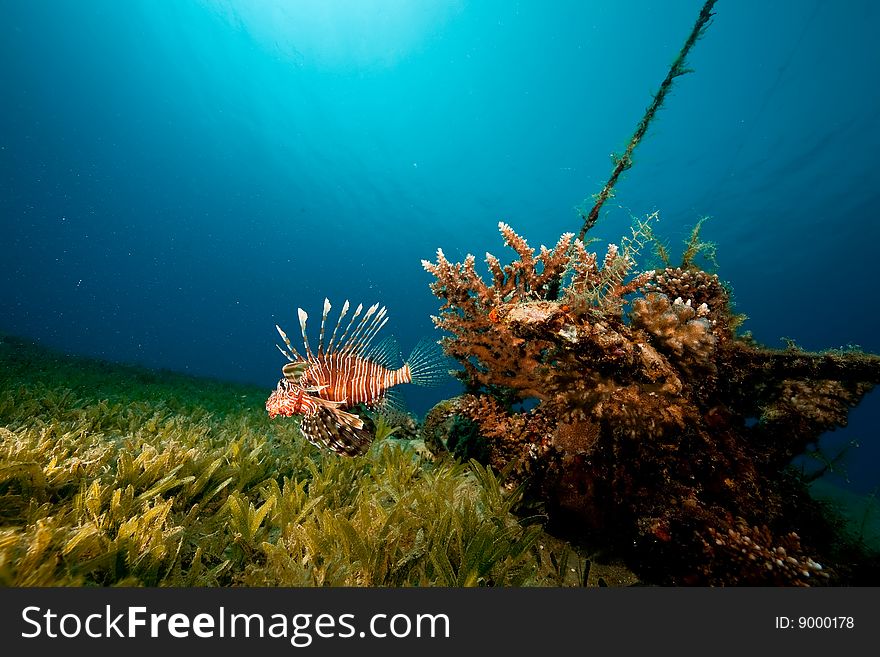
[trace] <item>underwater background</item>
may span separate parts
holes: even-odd
[[[430,318],[439,309],[419,262],[442,247],[451,260],[502,250],[496,223],[506,221],[534,245],[553,244],[561,232],[579,229],[577,210],[602,188],[611,168],[610,154],[622,150],[698,14],[702,1],[505,2],[349,1],[303,2],[143,1],[17,2],[0,1],[0,220],[0,331],[36,340],[64,352],[273,388],[282,364],[274,323],[295,333],[297,306],[317,316],[324,298],[387,305],[391,319],[384,332],[396,335],[405,354],[422,336],[438,336]],[[880,51],[873,40],[880,29],[880,6],[869,0],[719,1],[712,26],[687,59],[695,73],[679,79],[592,233],[604,241],[618,241],[636,218],[659,211],[656,234],[677,246],[701,217],[710,216],[701,235],[717,243],[720,277],[732,285],[737,310],[750,317],[743,328],[772,348],[788,337],[809,351],[854,345],[880,353],[874,278],[880,179],[873,157],[880,145]],[[880,400],[874,391],[851,413],[849,426],[828,436],[829,452],[856,440],[844,463],[848,487],[865,494],[878,487]],[[419,414],[460,388],[451,380],[443,389],[406,389],[407,403]]]

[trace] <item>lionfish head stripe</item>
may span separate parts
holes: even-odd
[[[280,380],[277,386],[268,399],[265,406],[270,418],[274,418],[278,416],[289,417],[296,415],[303,415],[308,416],[314,414],[323,400],[310,394],[310,390],[302,387],[299,380],[285,378]]]

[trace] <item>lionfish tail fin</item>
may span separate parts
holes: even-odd
[[[441,385],[449,375],[449,362],[438,343],[427,338],[423,338],[415,346],[407,359],[405,364],[409,367],[412,384],[429,387]]]
[[[365,453],[370,446],[374,437],[370,430],[364,426],[363,420],[356,415],[334,407],[321,405],[313,415],[303,417],[300,424],[300,430],[304,437],[317,447],[328,449],[345,456],[357,456]]]

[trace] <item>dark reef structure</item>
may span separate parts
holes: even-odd
[[[692,29],[622,154],[615,156],[611,174],[577,233],[565,233],[552,250],[542,246],[538,254],[506,224],[499,225],[503,238],[520,258],[504,266],[491,254],[485,255],[492,281],[488,285],[476,271],[474,256],[453,264],[438,250],[436,263],[423,261],[424,268],[436,278],[431,289],[444,303],[435,325],[451,334],[444,339],[445,350],[465,367],[460,374],[468,394],[438,404],[427,417],[422,433],[429,448],[445,447],[457,456],[478,458],[507,473],[513,483],[524,483],[544,505],[555,528],[603,543],[617,554],[629,556],[632,568],[647,582],[666,584],[775,584],[860,583],[877,577],[877,559],[849,546],[829,515],[810,497],[804,480],[788,466],[826,431],[846,425],[848,413],[880,379],[880,357],[852,351],[805,352],[798,349],[770,350],[735,332],[743,317],[732,313],[728,290],[716,276],[696,266],[695,255],[713,258],[715,246],[699,241],[700,220],[692,234],[679,267],[671,267],[664,247],[652,236],[649,216],[616,245],[611,243],[602,261],[586,249],[585,234],[594,227],[619,178],[633,165],[633,155],[677,78],[689,72],[686,57],[711,23],[715,0],[706,0]],[[635,272],[637,254],[651,241],[667,267],[659,271]]]
[[[648,221],[633,226],[632,235],[609,247],[602,261],[571,233],[564,234],[554,248],[536,251],[506,223],[499,224],[502,237],[519,257],[506,265],[487,253],[490,284],[476,272],[474,256],[453,264],[438,250],[436,262],[423,261],[424,268],[436,278],[430,288],[444,303],[435,324],[446,332],[444,350],[464,366],[460,374],[468,393],[443,403],[426,419],[426,442],[437,444],[444,436],[452,450],[466,457],[469,444],[482,450],[482,457],[539,496],[556,525],[602,541],[617,552],[634,556],[632,566],[645,581],[666,584],[764,584],[797,585],[849,582],[859,576],[835,548],[834,533],[788,464],[827,431],[846,424],[848,412],[880,379],[880,357],[853,351],[806,352],[795,348],[771,350],[735,333],[739,318],[732,312],[728,291],[718,278],[686,260],[683,267],[636,273],[636,255],[651,237]]]

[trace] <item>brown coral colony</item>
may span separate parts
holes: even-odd
[[[423,261],[423,267],[435,277],[430,289],[444,302],[434,324],[449,334],[443,341],[445,352],[459,361],[467,393],[454,401],[452,412],[475,427],[488,461],[527,485],[545,505],[553,523],[579,535],[599,536],[626,554],[647,582],[708,584],[755,583],[798,584],[847,580],[846,567],[830,563],[832,547],[814,525],[800,529],[792,518],[803,518],[810,501],[805,486],[792,483],[784,468],[823,432],[846,423],[847,413],[880,378],[880,358],[856,352],[809,353],[794,349],[769,350],[734,332],[741,318],[731,312],[728,291],[718,278],[686,261],[681,268],[637,272],[636,257],[649,239],[652,216],[634,226],[631,235],[609,246],[602,260],[571,233],[563,234],[553,248],[536,251],[506,223],[498,224],[502,237],[519,258],[503,266],[497,257],[486,253],[490,284],[476,272],[474,256],[452,264],[439,249],[436,262]],[[531,399],[531,410],[522,410],[519,403]]]

